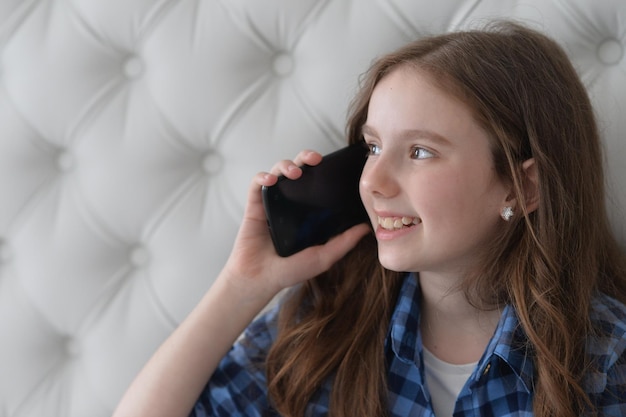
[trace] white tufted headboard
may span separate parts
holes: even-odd
[[[561,42],[577,66],[597,108],[608,159],[611,219],[623,246],[626,239],[626,0],[441,0],[0,0],[0,417],[108,417],[126,387],[148,357],[207,290],[229,253],[252,175],[308,147],[325,153],[342,146],[346,108],[361,74],[374,57],[419,36],[473,26],[495,17],[515,18],[547,32]]]

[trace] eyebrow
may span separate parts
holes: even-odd
[[[443,136],[437,133],[430,130],[422,129],[407,129],[400,132],[398,137],[401,139],[407,140],[419,138],[429,140],[436,143],[443,145],[448,146],[452,145],[451,141]],[[379,138],[378,134],[374,128],[366,124],[361,127],[362,134],[365,134]]]

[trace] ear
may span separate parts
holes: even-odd
[[[537,167],[534,158],[530,158],[522,163],[522,186],[525,198],[525,205],[528,213],[534,212],[537,208],[540,202],[539,183]],[[518,204],[512,192],[508,197],[505,205],[511,206],[514,210]]]
[[[523,186],[525,197],[525,202],[528,213],[534,212],[537,208],[540,202],[539,181],[539,177],[537,167],[534,158],[530,158],[522,163],[523,175]]]

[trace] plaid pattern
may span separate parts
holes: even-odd
[[[535,371],[531,353],[527,347],[526,340],[512,307],[505,307],[498,326],[482,358],[457,399],[454,416],[495,416],[499,417],[518,416],[532,416],[533,382]],[[195,417],[222,416],[278,416],[269,404],[266,392],[266,380],[264,372],[264,357],[276,336],[277,307],[252,323],[241,340],[232,348],[206,386],[191,415]],[[419,328],[419,289],[415,274],[408,274],[390,324],[389,334],[385,344],[388,366],[389,416],[434,416],[430,401],[430,395],[424,381],[423,361]],[[626,416],[626,306],[606,296],[599,296],[593,303],[592,319],[601,333],[587,344],[598,371],[589,374],[584,386],[598,408],[600,416]],[[307,409],[306,416],[327,416],[330,386],[330,381],[318,391]]]

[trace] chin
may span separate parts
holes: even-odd
[[[414,259],[410,259],[407,255],[403,256],[397,253],[387,253],[379,251],[378,255],[379,257],[379,261],[382,266],[389,270],[399,272],[410,272],[416,270],[416,266],[414,263]]]

